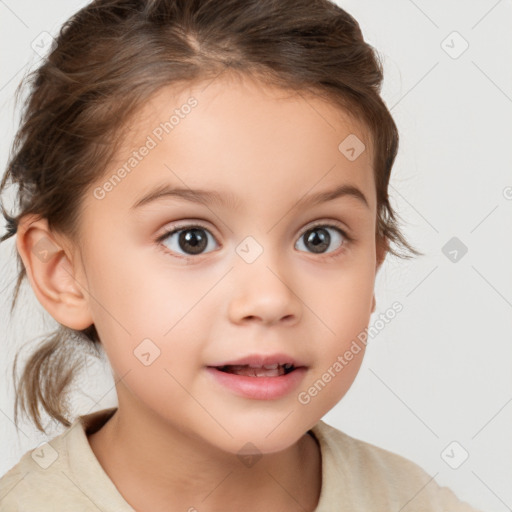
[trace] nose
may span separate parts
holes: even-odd
[[[283,323],[287,325],[292,325],[298,322],[302,314],[303,303],[297,292],[298,282],[292,277],[292,271],[289,267],[285,270],[286,263],[271,255],[271,251],[267,250],[252,263],[240,260],[235,263],[235,267],[231,273],[232,285],[230,294],[229,311],[230,320],[234,323],[239,324],[250,322],[257,322],[268,325]]]

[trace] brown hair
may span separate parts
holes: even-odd
[[[21,217],[30,213],[46,219],[50,229],[64,234],[77,244],[81,200],[89,186],[102,176],[120,141],[121,128],[142,103],[164,86],[185,84],[214,77],[226,70],[254,76],[269,84],[299,91],[308,91],[338,104],[367,127],[372,137],[374,172],[377,194],[377,238],[400,245],[415,255],[422,254],[409,245],[399,230],[397,216],[389,203],[387,189],[398,146],[398,130],[380,95],[383,73],[378,53],[364,41],[358,22],[341,8],[327,0],[97,0],[77,12],[63,26],[47,58],[19,84],[17,95],[24,82],[30,82],[30,93],[23,105],[21,124],[14,141],[7,169],[0,185],[0,195],[9,181],[17,185],[18,215],[9,215],[2,204],[2,213],[7,221],[7,232],[0,239],[0,243],[14,235]],[[15,424],[19,407],[42,432],[39,405],[54,419],[67,426],[71,424],[67,417],[66,396],[78,365],[76,340],[80,341],[99,355],[102,351],[94,324],[80,332],[60,325],[29,358],[16,386],[17,353],[14,363],[13,376],[16,394]],[[18,276],[11,308],[12,314],[22,280],[27,274],[18,253]],[[390,244],[388,251],[398,257],[411,258],[408,254],[397,252]]]

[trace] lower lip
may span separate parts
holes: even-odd
[[[212,367],[206,367],[207,371],[212,375],[215,380],[239,395],[245,397],[258,400],[271,400],[280,398],[287,395],[295,389],[303,379],[308,368],[302,367],[298,368],[287,374],[274,377],[258,377],[242,376],[230,373],[224,372]]]

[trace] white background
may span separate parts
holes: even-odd
[[[411,459],[473,506],[490,511],[512,510],[512,324],[512,188],[512,109],[512,2],[491,0],[470,1],[352,0],[338,3],[359,21],[366,40],[376,47],[383,59],[385,72],[383,96],[395,119],[401,135],[399,155],[393,171],[390,190],[392,202],[404,222],[405,236],[426,255],[407,262],[389,257],[378,275],[376,287],[377,307],[370,325],[397,300],[404,309],[370,341],[360,373],[345,398],[324,417],[325,421],[351,435]],[[1,272],[0,301],[0,475],[6,472],[28,450],[48,439],[24,421],[18,434],[12,421],[14,393],[10,374],[14,354],[29,341],[28,353],[38,338],[57,326],[37,301],[30,288],[24,285],[17,312],[12,318],[9,313],[15,275],[14,238],[0,245]],[[3,173],[17,122],[13,99],[14,91],[22,77],[40,59],[30,45],[45,30],[54,36],[63,21],[87,2],[72,0],[47,1],[1,0],[0,5],[0,125],[1,161]],[[96,362],[78,381],[84,384],[72,398],[76,414],[82,414],[117,404],[112,378],[107,367]],[[442,247],[455,236],[469,249],[456,263],[443,254]],[[456,459],[465,449],[470,457],[457,469],[450,468],[440,454],[453,440],[458,443],[451,454]],[[457,31],[470,46],[457,58],[453,58],[465,42],[452,32]]]

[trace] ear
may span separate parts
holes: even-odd
[[[386,238],[381,239],[377,238],[376,241],[376,273],[377,273],[385,259],[389,248],[389,240]],[[372,308],[371,312],[374,313],[376,306],[375,294],[374,292],[372,302]]]
[[[73,266],[73,256],[69,245],[66,249],[64,237],[60,237],[50,231],[46,219],[31,214],[22,218],[18,226],[16,240],[16,246],[24,265],[31,286],[38,300],[56,321],[63,325],[76,330],[81,330],[91,325],[93,321],[88,306],[88,292],[80,286],[81,275],[81,267]]]
[[[378,271],[384,261],[389,249],[389,242],[388,238],[376,239],[376,272]]]

